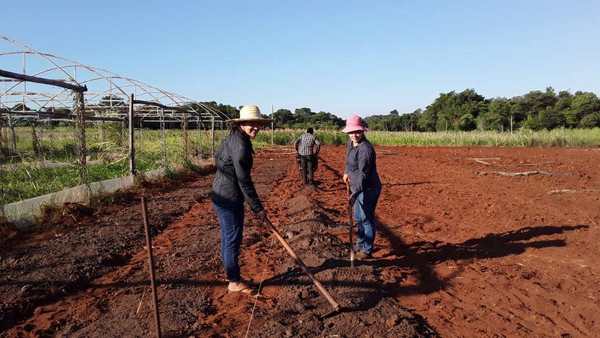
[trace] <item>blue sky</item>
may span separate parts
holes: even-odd
[[[393,108],[405,113],[425,107],[442,92],[472,88],[487,97],[520,95],[534,89],[554,88],[600,92],[600,1],[399,1],[107,1],[10,1],[2,5],[3,18],[0,24],[0,33],[28,44],[35,48],[109,70],[200,100],[213,100],[234,105],[258,103],[264,112],[279,108],[311,107],[314,111],[325,110],[343,116],[356,112],[362,115],[390,112]]]

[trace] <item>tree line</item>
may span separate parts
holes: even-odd
[[[568,91],[561,91],[557,94],[552,87],[547,87],[545,91],[535,90],[524,95],[507,98],[500,97],[487,99],[471,88],[458,93],[454,91],[442,94],[423,110],[419,109],[411,113],[405,114],[400,114],[395,109],[386,115],[376,115],[366,118],[370,128],[374,130],[407,131],[487,130],[508,131],[524,128],[534,130],[561,128],[587,128],[600,127],[600,100],[595,93],[578,91],[573,94]]]
[[[487,98],[479,94],[473,89],[466,89],[460,92],[453,91],[442,93],[429,105],[424,109],[418,109],[411,113],[401,113],[395,110],[383,115],[370,115],[365,119],[371,130],[404,131],[459,131],[482,130],[510,131],[523,128],[534,130],[561,128],[589,128],[600,127],[600,100],[595,93],[579,91],[572,93],[564,90],[557,93],[551,86],[543,90],[533,90],[522,96]],[[293,110],[282,108],[273,113],[275,128],[305,128],[310,126],[322,129],[338,129],[344,126],[345,121],[334,113],[322,111],[314,112],[310,108],[304,107]],[[215,108],[232,118],[239,118],[239,107],[210,101],[203,103]],[[105,96],[97,104],[101,106],[124,106],[126,102],[123,98]],[[12,110],[19,111],[25,107],[18,103]],[[201,109],[194,103],[189,103],[193,108]],[[266,117],[270,114],[262,114]]]
[[[520,129],[538,130],[560,128],[589,128],[600,127],[600,100],[595,93],[579,91],[573,93],[564,90],[557,93],[551,86],[543,90],[533,90],[523,95],[510,98],[499,97],[487,98],[479,94],[473,89],[466,89],[460,92],[452,91],[443,93],[424,109],[418,109],[411,113],[401,113],[395,109],[384,115],[371,115],[365,118],[370,130],[403,131],[459,131],[482,130],[509,131]],[[315,112],[305,107],[292,110],[283,108],[274,112],[273,117],[276,128],[305,128],[309,126],[324,129],[337,129],[344,126],[345,121],[333,113],[321,111]],[[233,117],[238,117],[239,109],[232,106],[209,102],[215,107]]]
[[[295,109],[293,112],[289,109],[283,108],[277,110],[273,112],[272,116],[276,128],[287,128],[294,129],[312,127],[323,129],[339,129],[345,125],[345,120],[332,113],[321,111],[315,112],[310,108],[304,107]],[[203,102],[217,109],[226,114],[231,118],[235,118],[239,117],[239,111],[241,107],[236,107],[211,101],[212,102]],[[263,117],[271,118],[271,115],[263,111]]]

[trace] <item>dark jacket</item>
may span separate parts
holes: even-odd
[[[262,204],[256,192],[251,176],[251,171],[253,164],[253,150],[251,140],[240,130],[236,128],[231,131],[229,136],[224,140],[215,153],[216,172],[213,184],[212,200],[217,204],[222,205],[242,205],[245,199],[249,203],[251,210],[256,213],[263,210]]]
[[[349,140],[347,144],[346,158],[345,173],[349,175],[351,191],[354,193],[358,193],[372,189],[375,190],[381,188],[381,182],[377,172],[376,163],[376,156],[375,151],[371,143],[365,138],[355,147],[351,145],[353,141]]]

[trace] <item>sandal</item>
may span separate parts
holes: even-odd
[[[229,282],[228,286],[227,288],[229,292],[237,292],[247,294],[253,294],[254,290],[252,290],[254,289],[244,282],[240,281],[241,282]]]

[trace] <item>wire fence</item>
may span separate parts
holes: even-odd
[[[229,116],[218,110],[215,102],[203,103],[113,72],[38,50],[0,34],[0,205],[72,186],[159,168],[168,168],[187,163],[194,158],[201,158],[213,150],[213,144],[218,141],[219,133]]]
[[[85,124],[85,134],[84,165],[81,164],[81,139],[80,130],[73,121],[60,121],[49,119],[22,121],[15,121],[11,128],[4,118],[0,131],[0,205],[41,195],[77,185],[129,175],[132,169],[130,164],[129,129],[125,122],[100,121]],[[210,158],[214,150],[227,132],[224,123],[217,123],[214,130],[204,129],[197,119],[189,119],[186,129],[182,129],[183,121],[176,122],[172,121],[147,122],[140,119],[135,121],[133,130],[134,160],[133,164],[136,172],[141,173],[163,168],[169,171],[177,167],[193,164],[198,160]]]

